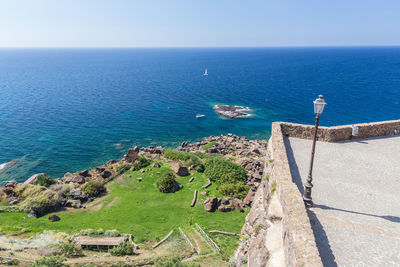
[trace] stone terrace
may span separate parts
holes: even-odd
[[[313,182],[314,186],[312,194],[314,205],[308,212],[319,252],[324,266],[400,266],[400,160],[400,136],[393,136],[343,141],[331,143],[325,142],[317,142],[313,175]],[[293,180],[302,194],[303,184],[307,178],[312,141],[304,139],[289,137],[284,137],[286,149]]]

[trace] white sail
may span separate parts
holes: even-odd
[[[204,74],[202,75],[207,76],[208,76],[207,68],[206,67]]]

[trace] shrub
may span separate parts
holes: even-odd
[[[86,195],[87,193],[90,197],[94,197],[96,196],[100,193],[105,190],[103,182],[98,180],[91,180],[83,186],[82,190]]]
[[[23,197],[24,199],[20,204],[21,209],[25,212],[31,212],[39,215],[44,213],[54,208],[59,202],[59,197],[57,193],[46,188],[42,186],[29,184],[22,184],[16,188],[15,192],[19,195]]]
[[[218,187],[218,192],[223,195],[241,199],[244,199],[246,196],[250,187],[241,183],[224,183]]]
[[[101,228],[97,230],[96,233],[98,235],[103,235],[104,233],[103,229]]]
[[[173,149],[165,149],[163,155],[164,153],[164,157],[165,157],[172,160],[178,160],[185,161],[190,159],[191,155],[191,153],[190,152],[180,151]]]
[[[172,192],[176,182],[174,173],[170,172],[166,172],[157,180],[156,185],[159,191],[165,193]]]
[[[36,261],[35,263],[30,265],[32,267],[67,267],[67,265],[63,263],[66,261],[66,258],[61,256],[51,256],[49,257],[43,257],[37,260]]]
[[[146,157],[142,156],[140,156],[138,160],[133,165],[135,169],[135,170],[139,170],[148,166],[151,164],[151,160],[150,162]]]
[[[111,237],[116,237],[120,236],[120,233],[115,229],[111,230],[107,230],[105,231],[104,236]]]
[[[201,148],[204,148],[202,149],[206,151],[212,147],[215,143],[215,141],[210,141],[212,142],[209,142]]]
[[[130,166],[129,164],[121,164],[116,166],[115,165],[114,170],[118,173],[123,173],[124,171],[129,170]]]
[[[114,256],[118,256],[133,255],[133,245],[129,242],[125,242],[120,245],[108,250],[109,253]]]
[[[181,262],[181,259],[177,256],[172,256],[174,257],[159,258],[161,257],[156,258],[155,261],[155,267],[200,267],[200,265],[194,263],[188,262],[190,263]]]
[[[47,175],[43,174],[41,175],[39,175],[34,183],[36,185],[38,185],[48,187],[56,182]]]
[[[189,159],[185,161],[185,166],[189,167],[190,166],[194,166],[195,169],[199,172],[204,172],[205,169],[202,161],[199,157],[194,154],[191,154]]]
[[[61,243],[59,246],[59,248],[60,254],[66,257],[70,257],[83,256],[82,248],[80,246],[76,246],[74,243],[67,241],[68,242]]]
[[[243,167],[219,157],[214,157],[209,159],[205,163],[205,175],[210,178],[210,180],[219,184],[225,183],[227,182],[232,183],[240,181],[244,181],[246,177],[246,171]]]

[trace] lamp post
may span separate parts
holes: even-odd
[[[311,194],[312,189],[313,185],[312,182],[312,174],[314,158],[315,150],[317,135],[319,119],[321,114],[323,113],[326,103],[322,95],[318,95],[320,96],[314,101],[313,100],[314,106],[314,112],[316,115],[315,127],[313,139],[313,143],[312,147],[310,165],[309,172],[303,196],[303,201],[304,199],[305,204],[308,208],[313,206]]]

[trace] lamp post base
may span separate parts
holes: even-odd
[[[311,198],[306,198],[308,197],[303,196],[303,198],[306,208],[311,208],[313,207],[313,203]]]

